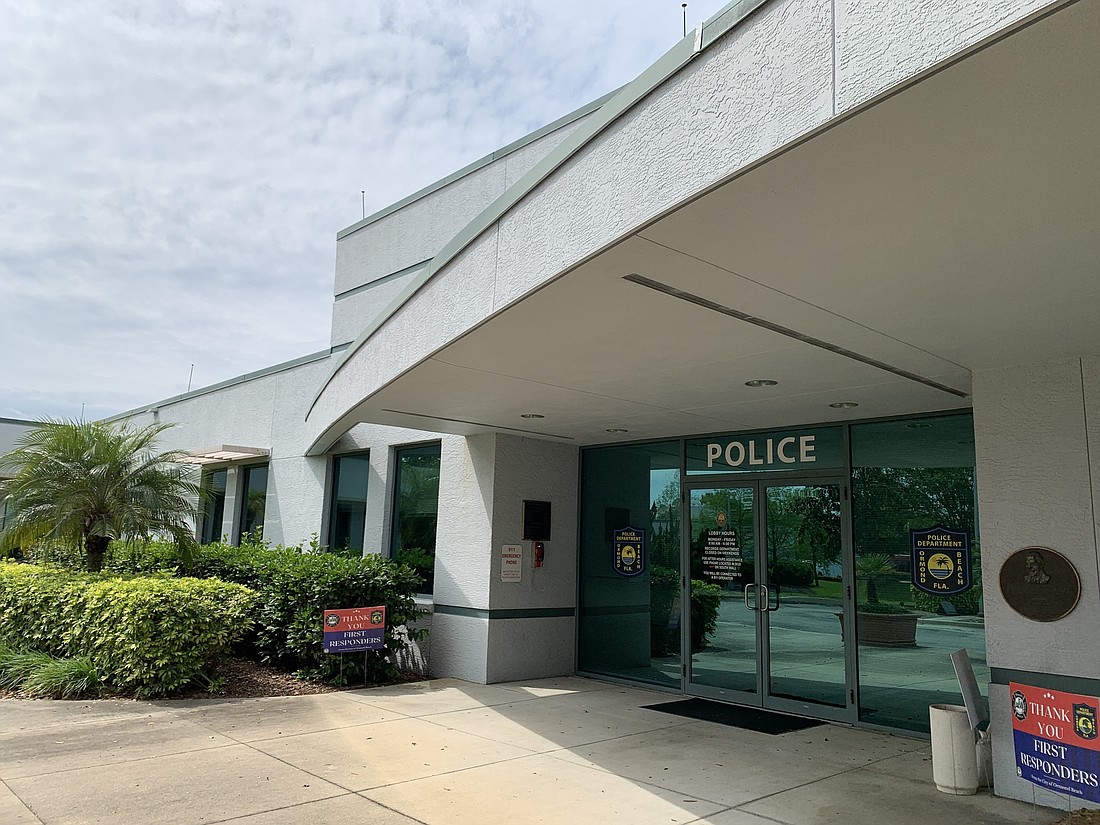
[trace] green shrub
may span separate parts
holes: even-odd
[[[672,607],[680,591],[680,575],[676,570],[654,564],[650,569],[650,655],[654,658],[659,658],[679,649],[680,645],[679,617],[673,620]]]
[[[31,565],[0,562],[0,641],[14,648],[29,649],[67,658],[86,657],[111,689],[138,696],[163,696],[191,681],[214,657],[222,653],[250,627],[257,595],[239,585],[216,581],[172,577],[165,575],[126,578],[101,574],[86,574]]]
[[[409,647],[403,633],[396,629],[413,622],[422,614],[414,600],[421,579],[413,569],[372,554],[361,558],[348,558],[333,554],[302,552],[298,547],[230,546],[221,543],[202,546],[195,559],[195,574],[244,584],[260,594],[256,626],[245,642],[246,651],[262,661],[309,678],[320,678],[331,683],[388,681],[398,674],[391,658]],[[367,606],[386,605],[385,649],[364,654],[326,655],[323,651],[323,610]],[[419,638],[424,631],[409,631],[410,638]]]
[[[812,587],[814,583],[814,571],[812,565],[806,562],[780,558],[771,565],[769,572],[769,578],[771,583],[783,586],[800,587]]]
[[[104,557],[103,571],[121,574],[139,574],[157,572],[172,572],[182,568],[182,563],[178,550],[173,542],[154,540],[111,541]],[[80,571],[87,569],[83,551],[61,543],[44,542],[21,550],[23,560],[34,564]]]
[[[940,596],[927,593],[911,586],[911,592],[916,609],[934,613],[940,612],[942,602],[947,602],[953,605],[958,615],[977,615],[982,609],[982,588],[977,584],[964,593],[952,596]]]
[[[704,582],[700,580],[692,580],[691,585],[691,632],[692,652],[698,652],[708,647],[709,639],[716,629],[719,609],[723,591],[721,586]]]
[[[397,551],[394,557],[395,562],[409,566],[415,571],[419,579],[418,592],[423,592],[423,585],[429,582],[433,574],[435,560],[433,554],[421,548],[402,548]]]
[[[672,609],[680,590],[680,575],[676,570],[656,565],[650,568],[650,624],[651,656],[658,658],[680,649],[679,622],[672,619]],[[691,585],[691,644],[693,652],[699,652],[707,647],[711,635],[715,632],[723,590],[721,586],[692,578]]]

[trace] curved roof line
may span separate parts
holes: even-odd
[[[632,81],[620,89],[572,133],[453,237],[422,271],[413,277],[385,309],[368,324],[332,366],[328,375],[317,390],[306,414],[308,419],[327,387],[346,364],[390,317],[435,275],[558,169],[619,118],[692,60],[719,37],[734,27],[768,0],[734,0],[674,46]]]

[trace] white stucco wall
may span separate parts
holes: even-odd
[[[327,370],[327,359],[322,359],[278,370],[209,391],[200,389],[188,395],[156,404],[123,420],[144,424],[156,422],[174,424],[160,437],[161,448],[194,451],[225,444],[270,450],[264,539],[275,544],[307,544],[315,533],[324,543],[326,532],[326,486],[329,482],[332,454],[369,450],[372,471],[368,483],[367,513],[364,546],[367,552],[385,552],[390,508],[386,481],[393,461],[392,446],[440,440],[435,433],[362,424],[349,431],[326,456],[304,457],[309,442],[303,432],[305,413],[318,383]],[[264,463],[265,458],[226,465],[206,465],[210,469],[226,466],[230,469],[222,534],[231,540],[237,535],[239,470],[248,463]]]
[[[836,96],[838,113],[848,110],[893,85],[917,74],[934,64],[977,43],[992,34],[1052,3],[1048,0],[956,0],[950,3],[930,3],[925,0],[839,0],[836,4]]]
[[[6,419],[0,418],[0,454],[6,453],[13,449],[18,438],[34,427],[33,422],[27,422],[14,419]]]
[[[468,438],[446,437],[443,443],[437,535],[431,672],[480,682],[559,675],[574,672],[578,453],[576,448],[505,435],[481,435]],[[552,539],[546,543],[545,565],[537,570],[532,567],[532,542],[522,540],[522,502],[527,499],[552,502]],[[502,582],[500,577],[502,545],[519,543],[524,550],[522,582]]]
[[[978,372],[974,377],[974,414],[988,663],[991,668],[1015,672],[1026,684],[1030,674],[1054,674],[1100,681],[1100,648],[1096,643],[1096,623],[1100,608],[1100,555],[1097,550],[1100,440],[1100,356]],[[1047,623],[1028,620],[1009,607],[1000,592],[999,571],[1005,560],[1018,549],[1035,545],[1052,548],[1066,556],[1075,566],[1081,580],[1081,599],[1075,610],[1062,620]],[[990,691],[997,794],[1062,807],[1066,802],[1016,777],[1007,687],[993,684]]]
[[[589,115],[583,115],[537,138],[395,211],[339,239],[337,243],[336,268],[331,342],[333,346],[349,342],[387,306],[409,279],[408,275],[390,278],[393,274],[431,258],[470,221],[578,127]],[[340,294],[375,283],[381,279],[388,279],[349,296]]]
[[[365,286],[361,290],[337,297],[334,301],[330,341],[330,345],[334,347],[352,342],[363,328],[375,319],[405,287],[412,278],[418,273],[420,269],[414,269],[406,273],[381,279]]]
[[[569,674],[575,669],[579,456],[575,447],[512,436],[498,436],[493,496],[494,507],[493,530],[489,576],[490,604],[493,611],[514,611],[515,618],[494,618],[490,621],[487,678],[491,682]],[[522,540],[522,502],[526,500],[551,502],[551,539],[545,543],[544,566],[533,568],[533,542]],[[522,545],[522,582],[501,581],[501,547],[506,544]]]
[[[831,118],[1015,21],[1043,4],[983,0],[944,6],[940,4],[874,2],[868,8],[829,0],[775,0],[762,7],[677,72],[550,175],[416,293],[373,334],[330,383],[312,416],[316,435],[362,399],[484,319],[638,228],[650,219],[729,177],[740,169],[827,123]],[[449,306],[445,324],[439,324],[438,307]]]

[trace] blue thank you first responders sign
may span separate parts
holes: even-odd
[[[328,610],[324,611],[324,653],[340,653],[379,649],[384,648],[385,606]]]

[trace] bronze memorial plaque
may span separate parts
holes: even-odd
[[[1049,548],[1033,546],[1024,548],[1012,554],[1003,564],[1000,571],[1000,588],[1008,605],[1025,617],[1036,621],[1049,622],[1065,618],[1076,606],[1080,596],[1080,579],[1072,563],[1063,555]]]

